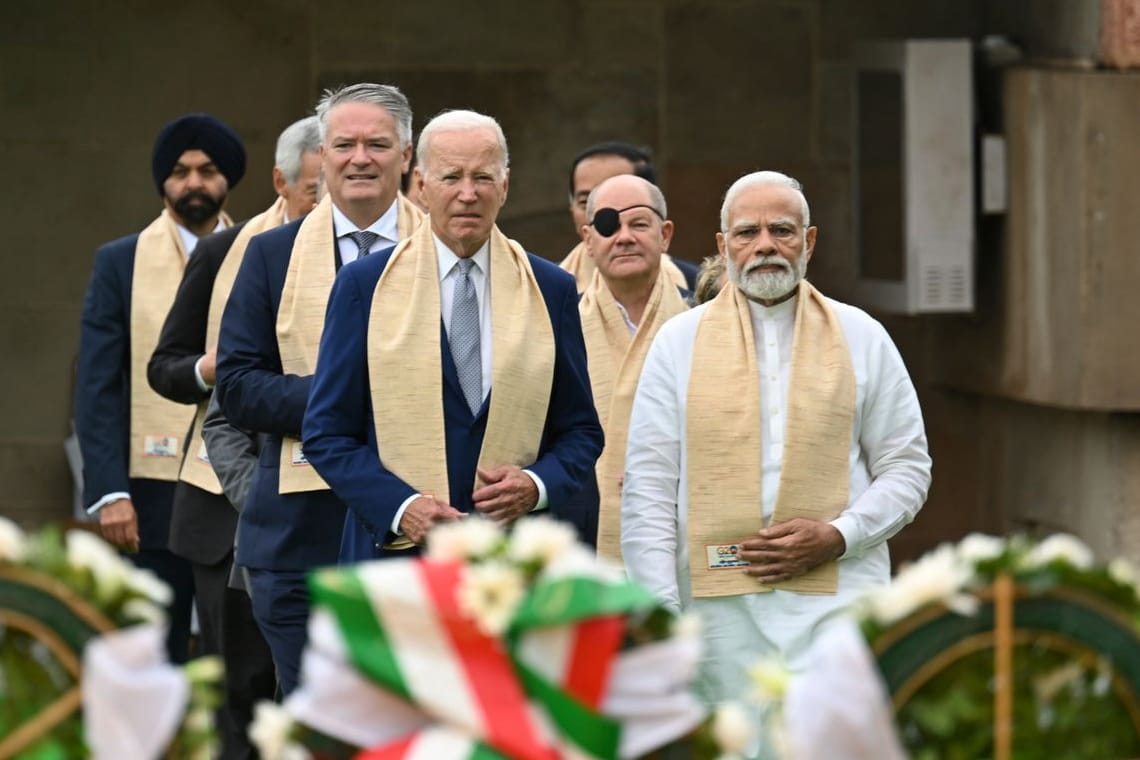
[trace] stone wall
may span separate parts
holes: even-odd
[[[243,218],[269,204],[273,141],[281,128],[308,111],[322,86],[368,79],[398,83],[410,96],[419,124],[443,107],[476,107],[500,118],[512,147],[511,193],[501,225],[533,250],[556,260],[576,242],[566,210],[566,163],[583,145],[610,138],[652,145],[677,229],[674,253],[695,261],[713,251],[719,204],[728,182],[752,168],[776,168],[803,179],[820,234],[811,277],[828,292],[842,298],[850,283],[849,61],[853,44],[862,38],[979,37],[990,31],[1016,31],[1033,17],[1030,39],[1063,51],[1086,44],[1089,16],[1073,24],[1071,3],[1034,2],[1044,15],[1012,10],[1021,3],[945,0],[587,0],[373,3],[338,0],[204,0],[189,6],[132,0],[9,0],[0,9],[0,163],[8,169],[8,202],[0,207],[6,235],[0,351],[10,358],[0,370],[6,424],[0,434],[0,512],[33,523],[67,515],[72,489],[61,446],[68,429],[80,306],[96,245],[144,226],[159,210],[148,168],[151,140],[163,123],[185,110],[208,110],[242,132],[251,157],[247,177],[231,196],[230,211]],[[996,401],[940,383],[932,373],[940,318],[884,318],[916,379],[927,418],[937,474],[928,507],[894,544],[903,557],[972,529],[1003,530],[1021,510],[1024,473],[1011,452],[1028,437],[1042,446],[1055,422],[1048,411]],[[1130,422],[1107,417],[1097,422],[1060,420],[1056,429],[1079,428],[1089,440],[1122,440],[1135,428]],[[1000,255],[1001,236],[982,236],[980,257]],[[1108,488],[1116,499],[1126,484],[1117,479]],[[1075,35],[1069,48],[1056,40]]]

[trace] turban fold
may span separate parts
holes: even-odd
[[[241,139],[235,131],[223,122],[205,113],[192,113],[181,116],[164,126],[155,141],[152,158],[152,174],[159,195],[163,195],[163,185],[184,151],[195,149],[201,150],[207,154],[225,177],[230,188],[235,187],[244,174],[246,161],[245,150]]]

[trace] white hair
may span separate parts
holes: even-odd
[[[799,181],[787,175],[774,171],[758,171],[746,175],[738,179],[730,186],[725,195],[720,214],[720,225],[722,233],[727,233],[729,226],[729,210],[739,194],[749,188],[760,186],[778,186],[788,188],[796,192],[800,199],[802,210],[802,223],[804,228],[810,227],[810,213],[808,203],[802,191],[802,186]]]
[[[509,165],[509,154],[505,136],[500,125],[493,117],[470,110],[447,110],[436,115],[422,129],[418,140],[416,154],[417,163],[424,168],[428,166],[427,158],[431,145],[431,141],[437,133],[476,130],[487,130],[492,132],[497,142],[501,158],[501,169],[504,174]]]
[[[300,174],[302,155],[307,152],[319,152],[320,144],[318,117],[314,115],[295,122],[282,131],[276,143],[275,156],[275,165],[282,173],[286,181],[291,185],[296,182]]]

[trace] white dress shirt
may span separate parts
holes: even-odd
[[[396,245],[399,241],[397,224],[398,216],[398,199],[393,201],[388,210],[370,225],[362,230],[352,222],[333,203],[332,208],[334,230],[342,266],[358,259],[359,247],[350,234],[359,231],[370,231],[376,233],[378,237],[369,248],[369,253],[374,253]]]
[[[471,258],[475,263],[468,273],[475,289],[480,315],[480,349],[483,396],[484,402],[490,392],[492,380],[492,356],[493,330],[489,273],[490,253],[488,240]],[[459,276],[458,264],[461,258],[433,234],[438,260],[438,268],[440,279],[440,298],[442,322],[449,338],[454,300],[455,279]],[[538,488],[538,500],[532,511],[544,509],[548,506],[547,492],[543,481],[532,471],[523,469]],[[400,535],[399,524],[408,505],[422,494],[415,494],[404,501],[396,512],[390,527],[393,533]]]
[[[857,388],[849,461],[849,501],[846,510],[832,522],[847,544],[840,562],[837,595],[806,595],[785,591],[715,598],[691,599],[688,564],[687,503],[689,477],[685,451],[687,395],[695,336],[705,305],[675,317],[662,327],[648,353],[631,415],[622,504],[622,550],[628,572],[675,610],[691,608],[703,613],[706,644],[703,678],[704,696],[711,701],[735,697],[747,688],[747,667],[763,656],[782,655],[794,669],[799,665],[815,632],[868,588],[889,583],[890,563],[886,540],[911,521],[926,499],[931,466],[918,399],[899,353],[883,327],[860,309],[828,299],[838,318],[850,350]],[[750,303],[760,381],[761,425],[762,504],[758,505],[758,517],[766,523],[774,510],[782,463],[789,384],[796,298],[770,308]]]

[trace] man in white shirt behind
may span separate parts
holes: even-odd
[[[706,649],[701,681],[702,696],[711,703],[742,695],[748,688],[747,668],[765,656],[782,656],[794,670],[801,666],[812,637],[868,588],[889,583],[890,563],[886,541],[914,518],[927,496],[931,465],[919,404],[902,359],[883,326],[859,309],[824,297],[803,278],[817,238],[799,182],[778,172],[757,172],[738,179],[726,193],[717,241],[731,280],[716,299],[670,320],[658,333],[644,365],[631,416],[622,501],[622,551],[629,574],[677,610],[690,609],[702,614]]]

